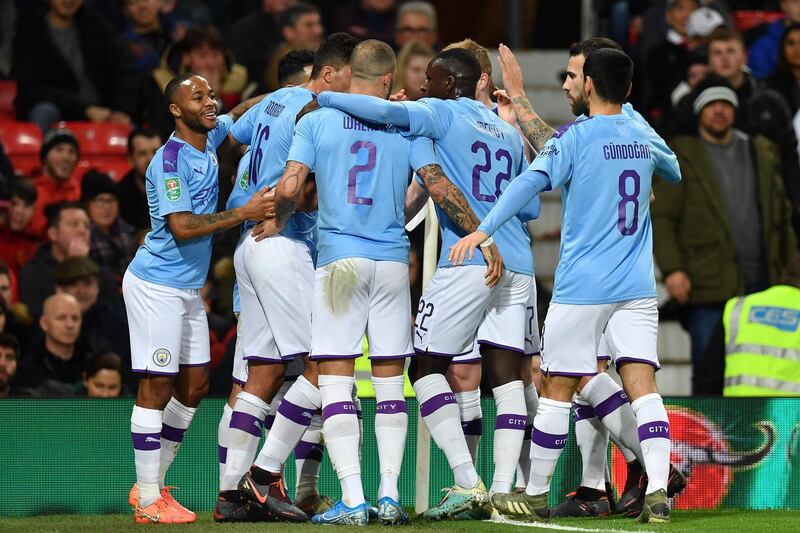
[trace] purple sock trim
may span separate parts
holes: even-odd
[[[563,449],[567,440],[567,434],[557,435],[546,433],[534,428],[532,434],[532,443],[544,448],[553,449]]]
[[[289,401],[284,398],[278,409],[278,413],[282,416],[295,423],[302,426],[309,427],[313,413],[312,409],[299,406]]]
[[[219,463],[224,464],[226,464],[227,454],[227,447],[219,446],[218,445],[219,459]]]
[[[669,439],[670,437],[669,432],[670,426],[668,421],[654,421],[642,425],[638,427],[638,433],[640,442],[652,438],[664,438]]]
[[[163,423],[162,425],[161,438],[175,442],[182,442],[186,429],[176,428],[167,424]]]
[[[386,415],[407,413],[407,406],[405,400],[391,400],[389,401],[378,402],[376,406],[376,414],[384,414]]]
[[[531,440],[533,428],[533,424],[529,424],[525,426],[525,427],[523,440]]]
[[[574,414],[574,418],[575,422],[577,422],[588,419],[596,417],[595,411],[590,405],[582,404],[575,403],[573,402],[572,406]]]
[[[504,429],[508,429],[524,431],[527,419],[527,415],[509,414],[497,414],[496,419],[495,430]]]
[[[455,394],[451,392],[445,392],[434,396],[423,402],[420,406],[420,412],[423,417],[428,416],[439,409],[449,404],[457,404],[457,402]]]
[[[603,418],[624,405],[628,403],[628,396],[621,390],[619,390],[593,408],[594,409],[595,416],[602,420]]]
[[[321,444],[308,442],[301,440],[295,448],[295,458],[300,459],[311,460],[321,462],[323,457],[323,447]]]
[[[275,415],[269,415],[265,418],[264,423],[264,428],[269,431],[272,427],[275,421]]]
[[[336,402],[323,407],[322,412],[322,417],[323,421],[333,416],[345,414],[348,415],[357,415],[355,404],[351,401],[346,401],[342,402]]]
[[[237,429],[245,432],[255,437],[261,438],[263,422],[256,417],[250,414],[234,410],[231,416],[231,420],[229,426],[232,429]]]
[[[483,432],[483,422],[482,418],[472,420],[468,421],[462,421],[462,428],[464,435],[475,436],[481,436]]]
[[[145,451],[151,451],[160,450],[161,446],[161,433],[139,433],[131,432],[134,450]]]

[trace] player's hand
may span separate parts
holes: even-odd
[[[502,74],[503,84],[504,88],[507,92],[510,98],[524,96],[524,82],[522,70],[512,51],[505,44],[499,44],[499,62]]]
[[[274,191],[270,191],[270,187],[264,187],[251,197],[249,201],[241,207],[244,220],[254,220],[259,221],[274,217],[275,213],[275,206]]]
[[[487,265],[487,269],[485,275],[486,285],[491,288],[495,286],[501,279],[504,265],[503,260],[495,244],[493,243],[487,247],[479,247],[479,249],[483,255]]]
[[[251,230],[251,234],[257,242],[278,234],[280,230],[277,226],[275,218],[270,218],[272,219],[262,221]]]
[[[472,260],[474,256],[475,249],[482,243],[490,237],[482,231],[476,231],[462,238],[449,248],[448,260],[455,266],[462,265],[465,259]]]
[[[517,117],[510,100],[506,91],[499,89],[493,93],[497,100],[498,107],[497,111],[500,118],[505,122],[514,126],[517,122]]]
[[[688,302],[689,296],[691,289],[691,283],[689,278],[686,273],[680,270],[674,271],[664,278],[664,282],[671,297],[680,304],[684,304]]]
[[[396,93],[392,94],[389,96],[389,100],[395,102],[400,102],[408,100],[405,91],[405,89],[402,89]]]
[[[86,118],[90,121],[95,122],[104,122],[109,120],[112,113],[110,109],[99,106],[91,105],[86,108],[85,113]]]

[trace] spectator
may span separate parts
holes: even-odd
[[[71,256],[87,256],[89,252],[90,232],[90,224],[88,216],[82,206],[78,203],[65,202],[51,206],[48,210],[48,223],[47,234],[49,242],[40,246],[31,260],[20,271],[20,294],[22,302],[26,304],[33,315],[38,317],[42,312],[42,306],[45,299],[54,292],[53,273],[58,263]]]
[[[800,255],[795,255],[787,267],[779,284],[765,291],[728,300],[722,319],[718,324],[704,354],[700,370],[694,377],[695,389],[699,394],[733,396],[800,396],[800,359],[797,355],[800,344]]]
[[[306,49],[316,51],[322,40],[324,32],[319,11],[316,7],[303,2],[299,2],[286,9],[281,15],[279,25],[283,42],[273,55],[264,74],[264,84],[267,91],[277,90],[280,86],[278,79],[278,63],[289,51]]]
[[[169,28],[165,27],[161,19],[159,8],[159,0],[123,0],[124,13],[128,23],[122,34],[122,40],[126,45],[136,68],[141,74],[148,74],[159,66],[162,55],[173,42],[173,37]]]
[[[122,364],[120,358],[112,352],[103,352],[92,355],[87,361],[85,370],[83,374],[83,389],[80,395],[92,398],[116,398],[121,396],[123,392],[122,373]]]
[[[346,0],[337,3],[330,19],[331,25],[330,32],[346,32],[361,40],[366,39],[377,39],[391,44],[394,36],[396,16],[396,9],[394,0]]]
[[[74,297],[80,306],[82,317],[82,323],[77,344],[84,353],[95,353],[103,351],[113,351],[121,355],[126,361],[130,361],[130,347],[125,310],[118,295],[100,299],[100,279],[101,271],[97,264],[87,257],[71,257],[66,259],[57,266],[53,275],[56,293],[66,293]]]
[[[84,204],[91,223],[90,251],[89,255],[101,268],[109,273],[119,281],[120,287],[123,274],[132,258],[135,250],[135,244],[133,238],[133,228],[119,217],[120,194],[118,185],[107,175],[92,169],[85,174],[81,186],[81,200]]]
[[[670,101],[673,108],[677,108],[680,102],[686,95],[691,93],[704,78],[708,72],[708,55],[705,47],[701,47],[692,51],[688,56],[685,74],[683,81],[673,90],[670,96]]]
[[[314,54],[311,50],[295,50],[290,52],[281,58],[278,64],[278,81],[281,87],[294,86],[300,85],[308,81],[313,66]]]
[[[725,80],[711,78],[701,84],[693,108],[699,119],[697,134],[675,137],[671,144],[680,164],[684,180],[677,186],[656,185],[656,201],[652,207],[655,257],[664,276],[664,282],[672,298],[684,306],[681,321],[691,336],[693,365],[696,369],[713,330],[722,313],[725,301],[734,296],[759,291],[776,282],[789,258],[796,249],[795,236],[790,223],[790,212],[783,189],[780,162],[775,145],[760,135],[751,136],[733,127],[739,102],[736,94]]]
[[[145,174],[150,162],[161,145],[161,141],[157,131],[150,129],[138,129],[131,132],[128,138],[128,155],[132,168],[121,180],[119,186],[120,197],[124,199],[120,204],[120,213],[123,219],[137,231],[148,229],[151,224],[145,182]]]
[[[765,82],[773,89],[780,94],[788,105],[791,115],[795,116],[800,108],[800,23],[794,23],[786,28],[781,39],[780,52],[780,58],[773,74]]]
[[[6,264],[0,261],[0,300],[7,306],[14,302],[11,273]],[[0,326],[0,332],[5,330]]]
[[[27,346],[30,330],[31,319],[24,304],[17,303],[16,290],[16,284],[12,273],[4,263],[0,262],[0,331],[12,335],[25,347]]]
[[[433,49],[429,46],[419,41],[411,41],[403,46],[398,55],[395,82],[397,88],[405,90],[406,97],[410,100],[414,101],[423,97],[424,95],[421,90],[421,85],[425,82],[427,66],[435,54]]]
[[[34,177],[33,182],[37,189],[38,197],[31,224],[32,228],[32,233],[38,237],[43,237],[46,229],[45,209],[50,205],[65,201],[71,202],[80,200],[80,189],[79,182],[73,175],[79,159],[79,147],[77,139],[69,129],[59,128],[48,131],[44,138],[40,154],[42,165],[41,174]]]
[[[438,40],[437,25],[437,16],[435,8],[431,3],[424,1],[411,1],[404,3],[398,8],[394,40],[397,47],[401,48],[413,41],[419,41],[431,47],[435,46]]]
[[[753,76],[759,79],[767,78],[776,68],[781,52],[781,42],[785,29],[792,24],[800,23],[800,0],[780,0],[780,7],[784,14],[784,18],[771,23],[764,34],[751,45],[749,52],[748,65]]]
[[[41,395],[72,395],[80,383],[86,355],[78,350],[76,345],[81,325],[80,307],[75,298],[67,294],[56,294],[47,298],[44,304],[40,324],[45,336],[28,358],[22,362],[19,374],[19,381],[22,386],[38,389]]]
[[[105,22],[82,7],[82,0],[48,0],[48,10],[31,17],[20,17],[14,44],[14,70],[18,85],[18,95],[15,103],[18,119],[35,121],[44,131],[53,123],[62,120],[110,121],[128,125],[135,105],[134,90],[138,81],[135,70],[124,46]]]
[[[32,258],[39,240],[36,236],[31,224],[38,195],[35,185],[28,178],[18,178],[11,181],[10,186],[10,206],[7,212],[5,222],[0,228],[0,260],[4,261],[15,275],[19,275],[21,267]]]
[[[0,398],[3,398],[20,395],[15,383],[17,372],[18,362],[20,358],[20,348],[18,340],[14,336],[0,332]]]
[[[279,21],[282,13],[292,4],[292,0],[262,0],[260,9],[245,16],[237,21],[229,28],[226,41],[236,61],[246,67],[249,81],[259,86],[263,85],[267,65],[281,42],[281,35]]]

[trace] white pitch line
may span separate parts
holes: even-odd
[[[632,531],[639,533],[657,533],[653,531],[639,530],[607,529],[593,528],[587,528],[574,526],[570,526],[547,522],[532,522],[512,520],[504,517],[499,517],[486,521],[504,524],[534,528],[547,529],[563,531],[583,532],[590,533],[628,533]]]

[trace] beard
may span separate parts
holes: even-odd
[[[203,121],[198,117],[191,117],[185,116],[183,120],[187,127],[194,132],[199,133],[207,133],[213,130],[217,126],[211,127],[204,125]]]
[[[574,115],[578,116],[582,115],[588,117],[589,115],[589,108],[588,101],[585,96],[585,95],[581,93],[578,98],[571,102],[571,108]]]

